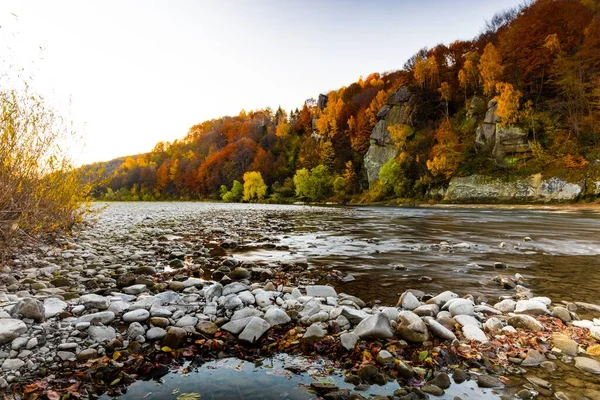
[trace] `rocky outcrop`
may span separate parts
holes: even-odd
[[[390,159],[397,156],[399,149],[394,142],[388,129],[390,125],[403,124],[412,129],[414,125],[413,120],[415,97],[407,87],[402,87],[388,98],[387,102],[379,111],[377,115],[378,121],[373,130],[370,139],[370,146],[365,156],[364,161],[365,166],[369,183],[377,179],[381,166]]]
[[[530,147],[527,138],[527,133],[520,128],[514,127],[503,126],[499,123],[501,119],[496,115],[497,105],[497,100],[491,100],[488,104],[487,110],[483,122],[478,128],[476,132],[476,143],[481,149],[490,151],[495,157],[500,158],[509,155],[516,155],[530,152]],[[478,107],[475,103],[471,105],[474,110]]]
[[[444,201],[453,202],[475,202],[484,203],[507,202],[569,202],[577,200],[584,190],[584,183],[569,183],[564,180],[555,177],[543,180],[540,173],[526,178],[510,181],[478,175],[474,175],[466,177],[456,177],[451,180],[444,196]]]

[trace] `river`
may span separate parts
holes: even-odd
[[[451,289],[459,294],[479,294],[493,301],[510,293],[490,280],[495,276],[521,274],[535,295],[550,297],[554,302],[578,300],[600,304],[597,274],[600,268],[600,213],[587,209],[562,208],[548,209],[517,209],[442,207],[425,208],[304,206],[192,203],[113,203],[98,214],[98,224],[109,227],[117,240],[127,234],[135,238],[135,231],[155,229],[182,237],[189,242],[206,241],[211,231],[218,230],[238,243],[237,247],[224,249],[216,242],[207,242],[213,256],[225,256],[267,265],[281,261],[305,259],[312,268],[341,270],[348,282],[333,281],[337,291],[359,296],[364,300],[394,305],[403,291],[410,288],[434,294]],[[313,361],[299,361],[306,367],[301,373],[292,374],[285,368],[290,359],[266,360],[262,367],[234,359],[208,363],[186,374],[170,373],[160,382],[135,382],[123,398],[176,398],[185,392],[198,393],[204,398],[306,398],[311,396],[304,387],[312,381],[311,370],[320,370]],[[458,396],[465,398],[499,398],[502,393],[479,389],[472,383],[454,386],[443,398]],[[398,387],[396,382],[380,388],[374,386],[366,394],[390,393]],[[333,375],[333,383],[344,388],[343,378]],[[507,268],[497,269],[494,263],[502,263]]]

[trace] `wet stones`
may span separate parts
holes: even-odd
[[[527,356],[520,365],[525,366],[537,366],[539,365],[546,360],[545,356],[537,350],[533,349],[530,349],[527,354]]]
[[[578,344],[574,341],[564,334],[558,333],[554,333],[552,336],[552,345],[556,348],[560,350],[561,352],[570,356],[576,356],[578,352]]]
[[[600,362],[590,358],[582,357],[575,357],[575,367],[585,372],[592,373],[590,374],[600,375]]]
[[[479,375],[477,378],[477,383],[479,387],[484,388],[500,388],[504,387],[504,384],[497,377],[490,375]]]
[[[167,332],[162,342],[162,345],[168,347],[172,349],[177,349],[181,347],[186,341],[187,337],[187,332],[185,329],[178,327],[171,327]]]
[[[515,328],[527,330],[534,332],[540,332],[543,328],[542,324],[533,317],[528,315],[515,315],[510,317],[507,321],[508,325],[512,326]]]

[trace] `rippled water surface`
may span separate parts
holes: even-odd
[[[355,281],[341,285],[344,291],[359,295],[368,300],[378,299],[390,304],[396,301],[397,294],[408,288],[415,288],[434,293],[447,289],[455,290],[461,294],[478,292],[491,296],[502,295],[503,291],[488,280],[496,275],[520,273],[528,280],[536,294],[549,296],[555,300],[582,300],[600,303],[599,283],[595,278],[600,270],[600,214],[586,210],[511,210],[489,209],[354,207],[342,208],[303,208],[303,213],[293,208],[282,207],[264,214],[265,223],[275,222],[281,231],[277,236],[282,243],[289,246],[290,251],[273,251],[252,244],[243,252],[233,252],[236,256],[262,260],[296,257],[306,257],[311,264],[340,270],[356,277]],[[470,247],[449,249],[437,246],[443,242],[453,245],[464,242]],[[509,267],[505,270],[494,269],[494,262],[503,262]],[[431,282],[418,281],[424,275],[432,278]],[[393,269],[399,265],[406,268]],[[533,240],[524,241],[527,236]]]

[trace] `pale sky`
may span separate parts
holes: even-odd
[[[85,147],[73,155],[80,164],[150,151],[158,141],[169,141],[183,137],[192,124],[226,115],[237,115],[239,111],[281,106],[287,111],[302,106],[304,100],[354,82],[362,75],[401,69],[405,61],[420,48],[474,37],[495,12],[519,4],[521,0],[423,0],[417,1],[249,0],[223,1],[161,0],[110,0],[96,1],[0,0],[0,54],[3,59],[32,71],[35,87],[47,96],[54,105],[69,116],[82,136]]]

